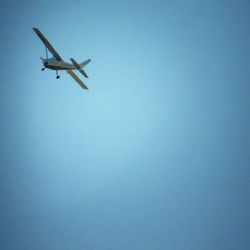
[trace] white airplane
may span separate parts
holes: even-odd
[[[88,89],[88,88],[78,77],[73,71],[74,70],[78,70],[84,77],[88,78],[88,76],[84,70],[83,69],[91,60],[92,59],[88,59],[82,63],[78,64],[73,58],[70,58],[72,64],[64,62],[62,59],[49,42],[45,37],[40,31],[38,28],[32,28],[44,44],[46,49],[46,60],[40,57],[43,62],[44,67],[42,69],[43,72],[46,68],[57,71],[56,72],[56,76],[57,80],[60,76],[58,75],[58,71],[61,70],[66,70],[69,75],[84,89]],[[47,50],[49,50],[53,56],[54,57],[48,58],[48,52]]]

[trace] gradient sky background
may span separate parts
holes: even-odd
[[[250,249],[250,113],[250,49],[250,0],[192,0],[160,1],[154,0],[112,1],[50,1],[14,1],[1,0],[1,11],[0,124],[1,139],[0,148],[0,250],[109,250],[236,249]],[[38,27],[67,62],[71,56],[79,62],[89,58],[93,61],[85,68],[90,77],[87,81],[79,74],[90,90],[86,92],[64,72],[60,72],[61,78],[57,81],[55,72],[49,70],[41,71],[42,66],[39,56],[45,56],[44,46],[31,28]]]

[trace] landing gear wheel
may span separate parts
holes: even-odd
[[[56,78],[59,79],[61,77],[58,75],[58,71],[56,69],[56,76],[57,74]]]
[[[40,69],[43,71],[46,69],[44,68]]]

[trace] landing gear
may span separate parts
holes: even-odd
[[[58,71],[56,69],[56,74],[57,74],[56,78],[59,79],[61,77],[58,75]]]
[[[46,69],[44,68],[40,69],[43,71]]]

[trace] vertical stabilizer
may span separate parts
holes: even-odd
[[[87,59],[87,60],[80,64],[81,68],[82,68],[88,64],[90,61],[91,63],[91,59]]]

